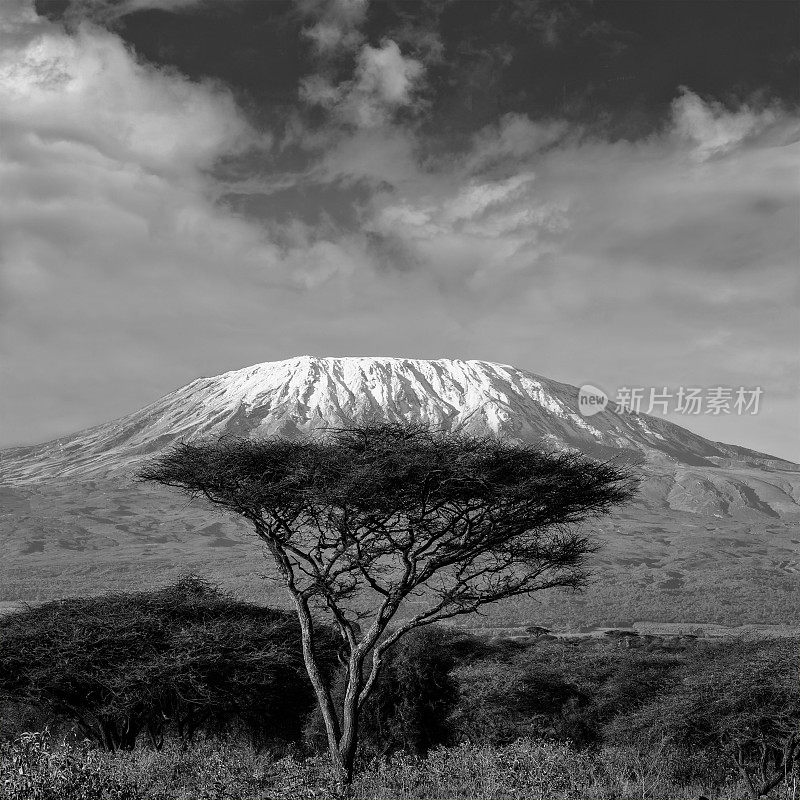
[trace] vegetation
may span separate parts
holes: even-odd
[[[640,505],[624,508],[591,526],[603,543],[602,551],[588,562],[595,579],[580,593],[568,594],[555,589],[485,607],[480,616],[462,618],[462,624],[478,627],[525,626],[533,619],[545,627],[576,630],[587,626],[620,627],[635,620],[661,623],[743,625],[791,625],[785,635],[800,633],[800,592],[786,552],[796,549],[797,534],[791,524],[746,522],[679,512],[646,514]],[[7,513],[0,518],[0,610],[15,608],[20,600],[43,601],[73,596],[160,589],[190,570],[233,593],[237,598],[278,608],[294,608],[279,581],[260,581],[260,573],[275,574],[273,569],[254,554],[244,517],[224,518],[222,512],[203,503],[176,503],[173,492],[151,485],[101,482],[91,486],[83,484],[78,492],[44,484],[24,490],[36,513]],[[678,573],[686,582],[677,589],[668,579]]]
[[[354,797],[373,800],[469,798],[615,798],[777,798],[796,800],[800,794],[796,739],[800,724],[800,643],[796,640],[712,640],[615,634],[601,637],[556,638],[535,626],[525,639],[486,639],[436,625],[412,632],[392,649],[363,714]],[[263,800],[333,796],[340,777],[324,757],[326,734],[301,662],[299,625],[295,616],[241,604],[192,578],[165,591],[68,602],[4,618],[0,635],[5,705],[0,702],[0,800]],[[190,739],[178,723],[180,714],[165,720],[161,737],[148,736],[145,723],[130,750],[119,738],[113,750],[102,733],[82,727],[88,714],[114,709],[113,730],[158,699],[162,709],[187,709],[166,700],[178,685],[182,692],[194,685],[196,703],[208,703],[203,723]],[[238,712],[258,691],[264,720],[256,730]],[[346,671],[336,658],[336,639],[329,633],[328,669],[341,692]],[[80,717],[60,704],[68,689],[74,702],[87,693]],[[255,637],[250,650],[222,628]],[[169,665],[179,663],[191,679],[179,684]],[[186,640],[206,630],[195,641],[202,660],[187,652]],[[37,657],[23,669],[17,648]],[[232,673],[224,685],[208,664]]]
[[[717,751],[738,770],[750,796],[754,800],[769,793],[793,774],[800,752],[800,644],[793,640],[779,640],[775,642],[756,641],[742,642],[735,646],[719,647],[703,654],[703,659],[684,668],[679,682],[670,690],[654,698],[625,721],[625,733],[619,731],[620,719],[616,724],[617,739],[636,731],[641,737],[669,742],[686,754]]]
[[[403,638],[388,652],[387,659],[361,714],[359,749],[362,759],[386,756],[400,751],[417,756],[423,756],[436,746],[448,744],[453,738],[450,721],[460,696],[459,687],[454,671],[459,662],[459,648],[466,638],[438,627],[427,627],[413,631]],[[325,727],[320,714],[315,712],[306,731],[307,740],[315,749],[324,750],[326,745]],[[334,690],[334,695],[338,700],[345,693],[344,673],[340,673],[340,679]]]
[[[29,735],[11,745],[0,746],[0,799],[5,800],[306,800],[331,797],[336,788],[328,759],[298,757],[291,754],[278,757],[244,743],[199,740],[185,749],[168,743],[161,752],[142,750],[112,754],[61,747],[47,736]],[[568,744],[541,740],[519,740],[507,745],[463,745],[431,751],[424,759],[400,752],[386,760],[371,761],[360,771],[352,791],[357,800],[643,800],[694,800],[709,789],[707,783],[676,784],[663,760],[643,759],[634,748],[608,748],[581,751]],[[734,781],[715,785],[713,795],[716,800],[737,800],[742,796],[740,786]],[[781,787],[773,797],[788,800],[794,797],[791,787]]]
[[[62,600],[17,614],[0,617],[0,701],[31,707],[53,720],[73,724],[82,735],[107,751],[131,750],[142,735],[157,749],[168,732],[186,741],[200,731],[218,731],[238,727],[257,739],[297,740],[314,698],[303,668],[299,630],[293,614],[238,602],[196,578],[190,577],[158,592],[108,595],[100,598]],[[319,662],[330,672],[335,659],[332,636],[322,627],[318,633]]]
[[[343,790],[363,800],[515,799],[749,798],[800,798],[800,642],[795,639],[706,639],[696,636],[647,636],[615,630],[604,636],[560,638],[538,624],[518,638],[480,637],[432,623],[475,610],[496,598],[520,597],[545,586],[579,588],[585,579],[584,558],[595,544],[565,524],[608,509],[632,491],[627,477],[606,466],[483,440],[437,435],[394,425],[340,432],[322,441],[236,442],[178,448],[152,465],[143,477],[199,494],[248,519],[283,573],[297,614],[246,604],[193,576],[162,590],[57,601],[0,618],[0,800],[284,800],[333,796]]]
[[[360,720],[390,648],[412,629],[476,610],[486,604],[555,587],[580,588],[586,581],[585,559],[597,546],[572,524],[603,513],[633,495],[633,480],[613,467],[573,453],[547,453],[530,446],[451,433],[439,433],[407,424],[377,424],[336,431],[320,438],[251,440],[230,439],[198,444],[180,444],[161,455],[139,474],[142,480],[177,488],[194,497],[201,497],[246,519],[272,556],[297,611],[302,633],[303,656],[325,726],[330,757],[343,786],[351,784],[358,747]],[[334,681],[327,679],[317,653],[315,612],[324,614],[341,635],[344,693],[337,704]],[[413,613],[408,610],[411,599],[418,601]]]

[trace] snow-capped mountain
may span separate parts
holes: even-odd
[[[774,515],[797,511],[796,465],[739,447],[712,442],[660,418],[614,411],[613,404],[591,418],[580,415],[577,388],[511,366],[482,361],[400,359],[396,358],[319,358],[304,356],[283,361],[267,362],[213,377],[198,379],[128,416],[43,445],[10,449],[0,453],[0,482],[17,484],[43,480],[99,478],[130,473],[140,461],[176,441],[227,435],[254,436],[297,436],[315,429],[339,427],[366,419],[413,420],[439,429],[498,434],[555,448],[572,447],[600,457],[616,457],[639,466],[671,507],[725,514],[735,505]]]
[[[264,601],[261,562],[245,523],[200,501],[189,502],[164,488],[139,483],[132,479],[139,464],[173,442],[201,437],[297,435],[319,428],[344,426],[364,419],[415,420],[437,428],[499,434],[556,448],[572,447],[603,458],[614,457],[626,463],[642,478],[636,500],[603,519],[586,523],[604,542],[591,564],[598,578],[582,599],[557,594],[525,605],[522,600],[499,608],[494,619],[499,625],[541,623],[548,625],[621,624],[623,620],[785,622],[800,619],[797,579],[800,569],[800,467],[735,446],[712,442],[659,418],[615,412],[611,406],[587,419],[579,413],[578,389],[513,367],[480,361],[422,360],[382,358],[315,358],[303,357],[258,365],[193,382],[128,416],[43,445],[0,450],[0,584],[7,599],[31,599],[159,586],[191,569],[251,598]],[[283,602],[276,589],[267,598],[270,603]]]

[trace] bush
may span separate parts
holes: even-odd
[[[455,673],[461,685],[462,695],[452,719],[455,737],[469,741],[507,745],[519,737],[556,739],[580,746],[601,744],[606,725],[619,715],[625,715],[675,681],[674,675],[683,663],[680,658],[657,649],[621,649],[606,640],[546,640],[542,637],[534,643],[519,646],[499,645],[488,656],[460,666]]]
[[[568,743],[522,739],[503,746],[465,744],[432,750],[424,758],[401,752],[366,764],[354,786],[354,800],[613,800],[694,800],[704,794],[721,800],[740,800],[743,786],[741,781],[703,777],[692,782],[675,781],[675,762],[687,757],[662,742],[645,753],[629,746],[578,749]],[[109,753],[83,746],[55,746],[50,738],[36,735],[0,746],[0,800],[233,800],[318,800],[335,796],[336,782],[328,761],[321,757],[302,759],[291,753],[278,757],[243,740],[198,738],[184,747],[170,739],[161,751],[146,749]],[[796,800],[792,785],[778,786],[770,796],[784,800]]]
[[[454,654],[455,636],[440,627],[419,628],[405,637],[392,649],[386,666],[362,712],[362,745],[364,752],[383,755],[400,750],[422,756],[436,746],[447,743],[450,737],[448,718],[458,698],[458,685],[452,674],[456,661]]]
[[[567,745],[525,740],[519,740],[501,747],[466,745],[433,751],[424,759],[402,755],[376,765],[362,777],[362,796],[388,798],[469,798],[473,800],[497,800],[501,798],[532,800],[552,800],[565,797],[579,800],[594,781],[591,757],[576,751]]]
[[[440,626],[418,628],[404,636],[387,652],[382,670],[361,713],[359,751],[361,759],[387,755],[400,750],[423,756],[429,749],[448,742],[451,737],[450,717],[458,698],[458,684],[452,673],[460,657],[470,650],[472,637],[450,632]],[[324,750],[327,745],[321,715],[316,708],[309,719],[306,734],[307,743],[315,750]],[[336,702],[342,702],[345,689],[344,674],[335,687]]]
[[[239,725],[256,738],[297,739],[314,699],[301,656],[299,627],[293,614],[238,602],[197,578],[189,577],[162,591],[63,600],[0,619],[0,700],[29,704],[52,717],[72,722],[82,734],[108,750],[132,749],[141,733],[156,747],[162,746],[164,734],[171,730],[186,741],[198,731],[220,732]],[[324,628],[319,637],[323,663],[331,670],[334,662],[333,639]]]
[[[692,758],[686,758],[687,765],[715,765],[718,772],[737,770],[752,797],[756,798],[767,794],[793,773],[800,777],[800,651],[797,640],[778,640],[739,640],[698,651],[698,657],[686,664],[676,685],[627,718],[620,718],[608,729],[609,738],[623,740],[637,735],[646,749],[655,740],[665,739]]]
[[[139,750],[132,753],[106,753],[83,744],[57,745],[47,732],[23,735],[14,741],[0,745],[0,800],[304,800],[332,796],[334,786],[327,764],[314,759],[300,761],[290,755],[275,760],[269,753],[256,753],[248,744],[231,740],[224,742],[200,739],[184,748],[171,741],[160,751]]]
[[[138,800],[139,796],[135,786],[121,781],[108,773],[102,760],[97,758],[98,754],[85,747],[79,747],[54,749],[48,732],[25,733],[15,741],[0,745],[0,799],[5,800]]]
[[[56,730],[57,728],[51,715],[41,709],[26,703],[0,700],[0,741],[13,739],[26,732],[35,731],[41,731],[45,729]]]

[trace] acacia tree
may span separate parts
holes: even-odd
[[[271,555],[296,608],[301,627],[304,660],[324,720],[330,756],[345,788],[351,783],[358,738],[359,714],[377,680],[387,649],[413,628],[474,611],[487,603],[553,587],[580,588],[586,581],[585,559],[597,544],[573,525],[632,496],[634,484],[628,473],[573,453],[548,453],[527,445],[454,433],[433,432],[418,425],[370,424],[299,439],[231,440],[176,445],[140,471],[140,479],[183,490],[246,518]],[[342,703],[335,703],[331,683],[322,672],[315,646],[315,614],[319,611],[329,616],[341,636],[346,689]]]

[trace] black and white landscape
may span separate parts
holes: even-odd
[[[195,500],[188,506],[135,481],[135,472],[147,459],[177,442],[229,436],[303,436],[374,419],[420,423],[437,430],[457,430],[539,444],[546,449],[571,449],[633,467],[642,480],[636,501],[598,524],[606,543],[597,557],[598,580],[585,597],[565,599],[559,594],[546,610],[518,599],[494,613],[510,625],[554,624],[567,628],[680,622],[686,630],[716,624],[733,627],[745,624],[798,626],[800,563],[797,526],[800,515],[800,467],[790,462],[730,444],[712,442],[661,418],[607,409],[587,418],[579,410],[578,389],[510,366],[486,362],[376,358],[302,358],[269,362],[195,381],[128,416],[43,445],[5,450],[2,466],[5,515],[0,519],[5,544],[4,583],[14,588],[7,599],[47,599],[79,591],[161,584],[190,566],[256,598],[264,589],[251,578],[262,566],[253,562],[252,542],[239,535],[244,526]]]
[[[359,797],[365,800],[472,798],[797,798],[800,763],[800,271],[800,6],[779,0],[3,0],[0,17],[0,800]],[[464,611],[389,642],[434,596]],[[506,501],[540,521],[544,544],[511,537]],[[353,505],[340,458],[375,489]],[[540,569],[556,585],[516,592],[521,574]],[[391,506],[397,487],[393,470],[407,477],[409,506]],[[541,487],[541,515],[515,490]],[[505,466],[483,471],[476,441]],[[363,454],[341,431],[365,437]],[[437,466],[416,486],[427,457]]]

